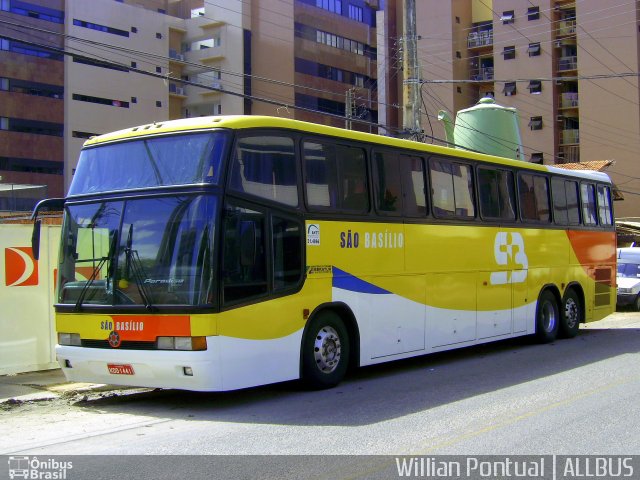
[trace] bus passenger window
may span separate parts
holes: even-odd
[[[266,136],[247,137],[239,139],[237,144],[231,172],[230,186],[233,190],[253,195],[287,205],[298,206],[297,171],[293,140],[288,137],[264,135]]]
[[[337,191],[337,168],[336,161],[335,146],[331,146],[317,143],[305,142],[303,147],[305,171],[305,183],[307,202],[310,207],[333,208],[337,207],[338,194]]]
[[[515,196],[513,179],[513,175],[511,171],[482,168],[478,168],[478,175],[479,194],[480,206],[480,211],[483,217],[504,220],[515,220]]]
[[[425,216],[427,214],[425,181],[424,163],[422,158],[400,155],[399,160],[399,166],[402,177],[402,186],[404,214],[408,216],[417,217]]]
[[[338,145],[334,145],[311,142],[305,142],[303,147],[305,170],[305,186],[308,206],[317,209],[345,210],[364,213],[369,210],[369,202],[365,155],[362,149]]]
[[[374,152],[375,180],[376,187],[375,192],[375,202],[378,212],[391,215],[401,215],[402,209],[401,167],[397,156],[390,153]]]
[[[556,177],[551,181],[555,223],[561,225],[576,225],[580,223],[579,200],[578,184],[574,181],[570,181]]]
[[[475,212],[473,188],[473,179],[472,170],[469,165],[462,164],[445,160],[433,159],[430,162],[430,173],[432,193],[432,200],[433,210],[436,215],[444,217],[450,216],[470,219],[475,217]]]
[[[601,225],[605,226],[609,226],[613,224],[610,196],[610,188],[606,186],[602,185],[597,185],[597,196],[598,206],[599,220]]]
[[[518,177],[518,183],[520,206],[523,220],[531,222],[550,222],[549,192],[547,178],[543,176],[524,173],[520,173]]]
[[[581,183],[581,201],[583,214],[584,224],[587,225],[597,225],[596,213],[595,185],[590,183]]]

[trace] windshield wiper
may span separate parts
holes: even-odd
[[[144,284],[144,279],[147,278],[142,262],[137,251],[132,249],[132,244],[133,224],[130,224],[128,233],[126,246],[124,250],[125,252],[127,277],[129,271],[131,271],[141,298],[145,306],[150,311],[153,307],[151,302],[149,293]]]
[[[109,276],[112,269],[111,267],[113,263],[112,259],[115,251],[115,247],[117,243],[118,232],[114,231],[109,245],[109,249],[107,253],[107,256],[101,257],[99,262],[93,270],[92,274],[83,287],[78,297],[78,299],[75,305],[75,310],[79,311],[86,295],[90,287],[96,279],[98,274],[107,261],[111,261],[107,271],[107,280],[106,287],[108,290],[109,284]],[[95,259],[91,259],[93,262]]]

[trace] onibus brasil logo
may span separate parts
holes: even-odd
[[[22,478],[27,479],[52,480],[63,480],[67,479],[67,471],[73,468],[72,461],[60,461],[52,458],[42,459],[38,459],[38,457],[18,456],[10,456],[8,460],[9,476],[10,479]]]

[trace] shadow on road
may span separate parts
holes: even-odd
[[[74,404],[79,407],[118,413],[142,414],[161,418],[184,419],[290,425],[327,426],[357,426],[381,422],[468,398],[579,368],[610,358],[627,354],[637,354],[640,350],[640,329],[596,329],[582,329],[579,336],[571,340],[561,340],[545,345],[537,345],[526,339],[515,339],[358,369],[336,388],[322,391],[304,391],[297,381],[231,392],[213,393],[190,392],[177,390],[158,390],[100,398],[91,398]]]

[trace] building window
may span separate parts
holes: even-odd
[[[13,132],[61,137],[63,136],[64,129],[64,125],[56,123],[38,121],[15,118],[0,117],[0,130],[5,130]]]
[[[459,16],[456,16],[455,18],[456,24],[460,24],[460,20],[461,21]]]
[[[87,57],[77,56],[73,55],[73,62],[91,66],[124,72],[129,72],[128,67],[119,65],[106,61],[94,60]]]
[[[73,100],[82,101],[90,103],[94,103],[104,105],[117,107],[124,108],[129,108],[129,102],[118,100],[77,94],[72,95]]]
[[[542,116],[537,116],[535,117],[530,117],[530,121],[529,124],[528,124],[531,130],[541,130],[543,126]]]
[[[531,154],[530,161],[532,163],[539,164],[543,164],[544,162],[543,152],[535,152]]]
[[[500,19],[501,20],[503,24],[513,24],[515,18],[514,14],[514,10],[509,10],[511,11],[504,11]]]
[[[137,62],[133,61],[131,63],[131,67],[133,68],[137,68]]]
[[[137,97],[131,97],[131,103],[135,104],[136,102],[137,104]]]
[[[0,10],[9,12],[14,14],[28,17],[51,22],[60,24],[64,24],[64,12],[46,7],[25,2],[22,1],[0,0]]]
[[[361,22],[363,21],[363,11],[362,7],[357,6],[350,4],[349,7],[349,18],[353,20],[355,20]]]
[[[161,39],[163,38],[162,33],[158,33],[157,31],[156,36],[157,39]]]
[[[529,21],[536,20],[540,19],[540,13],[539,6],[535,6],[533,7],[529,7],[527,11],[527,16]]]
[[[162,107],[162,102],[160,101],[156,101],[156,107]]]
[[[503,56],[504,60],[514,59],[515,57],[516,49],[515,51],[515,46],[505,46],[503,50]]]
[[[516,83],[514,82],[508,82],[504,84],[503,92],[505,96],[512,96],[516,94],[517,92]]]
[[[157,73],[162,73],[162,68],[160,66],[156,66],[156,69],[155,69]]]
[[[458,86],[457,88],[456,86],[456,89],[457,93],[461,94],[462,92],[462,88]]]
[[[542,82],[539,80],[530,80],[528,88],[531,94],[540,94],[542,90]]]
[[[462,57],[462,55],[460,51],[456,51],[456,58],[461,59]]]
[[[9,39],[5,37],[0,37],[0,50],[10,51],[15,53],[49,59],[54,60],[62,61],[64,56],[61,54],[55,53],[49,50],[26,44],[19,41]]]
[[[530,43],[527,50],[528,54],[530,57],[535,56],[540,56],[541,52],[541,46],[539,42],[535,42],[537,43]]]
[[[116,35],[125,37],[129,37],[129,32],[124,30],[117,29],[115,28],[93,23],[84,21],[77,19],[73,19],[73,25],[78,26],[85,28],[91,29],[102,32]]]
[[[0,90],[27,95],[52,98],[61,100],[64,96],[64,88],[61,86],[39,83],[16,79],[0,78]]]
[[[137,33],[137,27],[131,27],[131,32],[133,33]]]
[[[316,0],[316,6],[323,9],[333,13],[342,14],[342,0]]]

